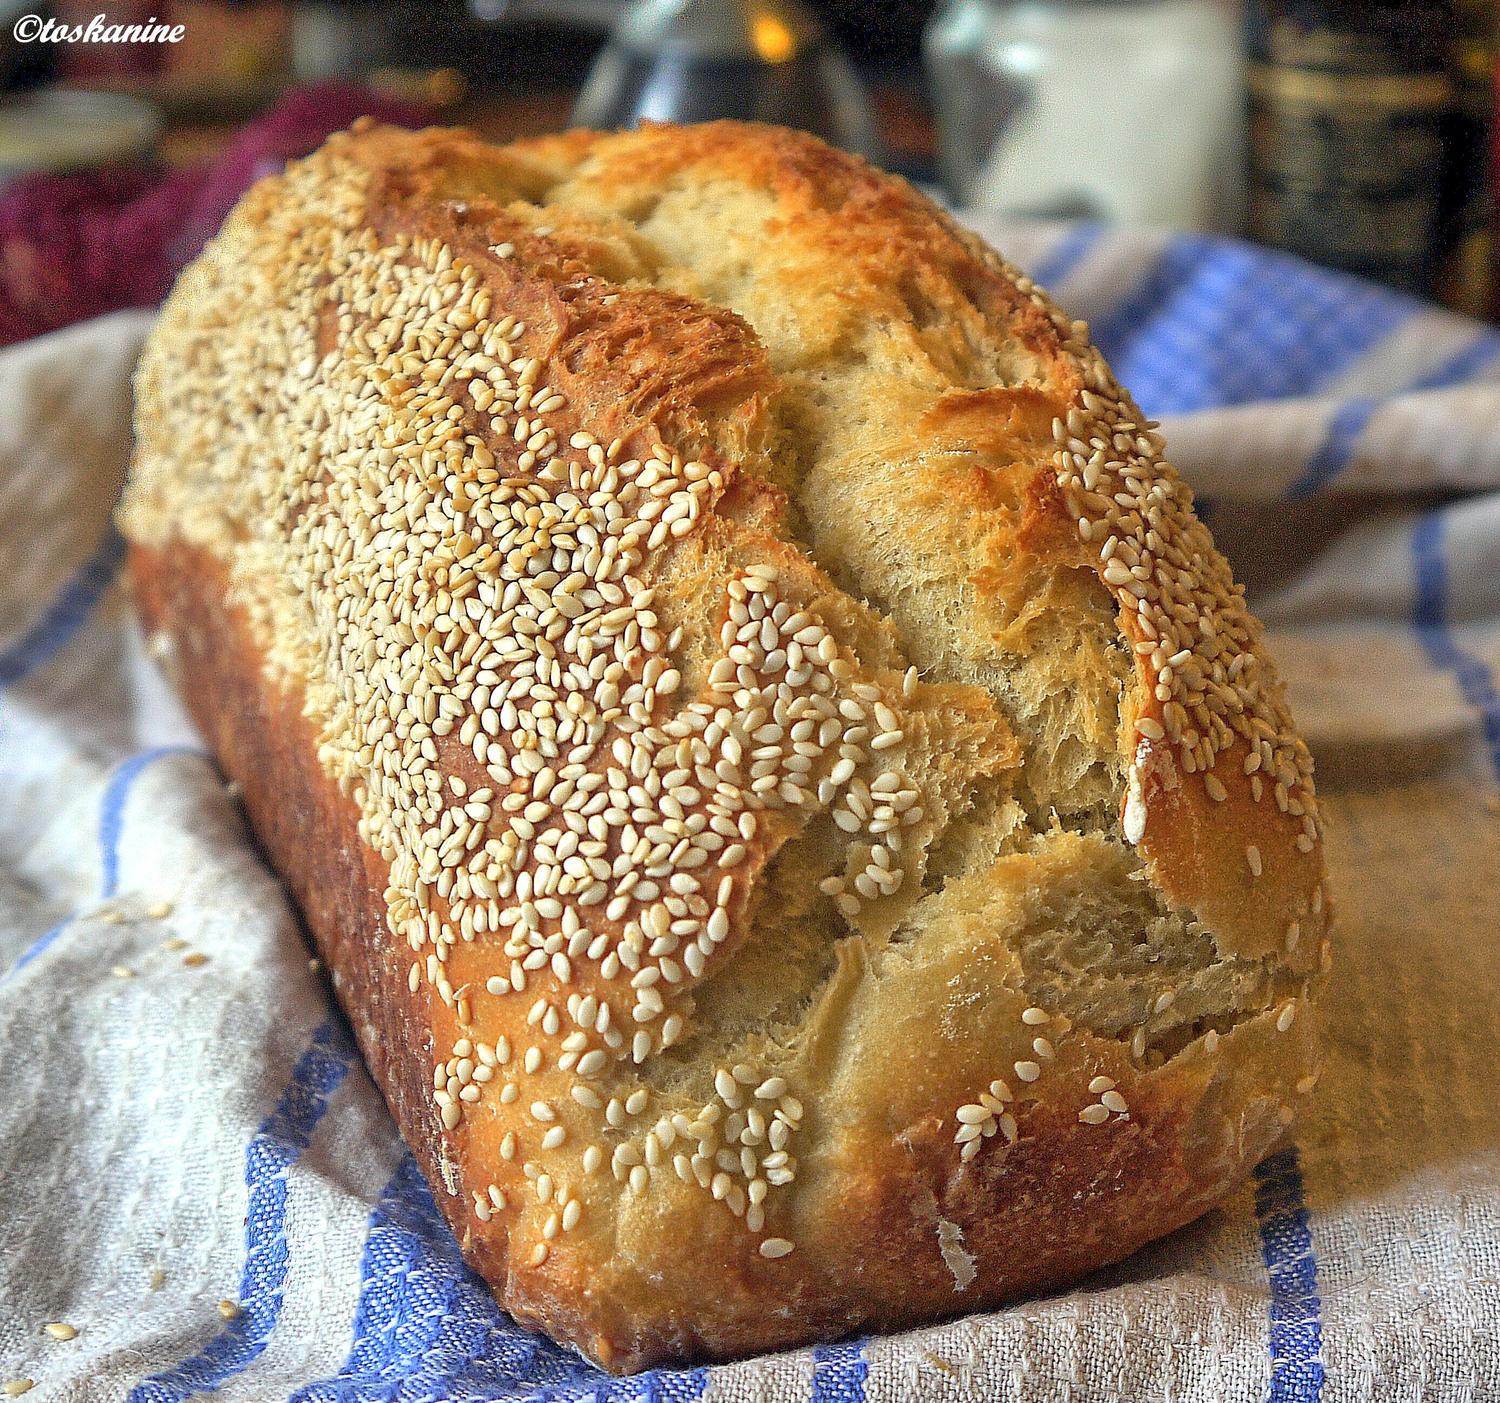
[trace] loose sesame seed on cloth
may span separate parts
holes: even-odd
[[[874,1400],[1352,1400],[1500,1395],[1500,1107],[1491,1091],[1500,983],[1500,674],[1500,335],[1400,297],[1231,242],[1026,224],[982,229],[1019,265],[1042,271],[1152,418],[1267,629],[1315,760],[1342,948],[1329,1002],[1336,1035],[1290,1140],[1216,1213],[1069,1293],[921,1330],[618,1384],[507,1319],[469,1273],[326,999],[281,891],[246,840],[236,804],[148,657],[114,577],[121,550],[108,522],[129,442],[129,377],[148,315],[121,313],[0,352],[0,794],[0,1387],[46,1399],[308,1398]],[[582,987],[564,1006],[535,996],[546,976],[566,987],[613,953],[567,937],[533,944],[530,923],[555,919],[536,883],[513,931],[517,958],[462,998],[519,997],[577,1074],[567,1095],[524,1094],[539,1048],[458,1041],[432,1094],[445,1122],[490,1094],[514,1101],[520,1130],[498,1146],[547,1213],[533,1255],[543,1262],[588,1215],[587,1196],[526,1158],[591,1124],[654,1126],[648,1098],[602,1096],[590,1080],[607,1060],[671,1044],[674,960],[692,970],[727,934],[726,898],[685,870],[662,870],[654,890],[599,883],[600,899],[639,924],[650,958],[631,965],[632,1025],[612,1041]],[[854,910],[901,878],[901,816],[916,806],[897,768],[907,689],[845,687],[840,654],[779,598],[775,572],[750,566],[737,587],[725,675],[838,703],[815,723],[772,698],[751,744],[795,756],[868,726],[872,743],[828,771],[836,813],[857,829],[888,806],[889,838],[827,891]],[[740,1128],[757,1149],[737,1160],[694,1121],[585,1146],[583,1165],[641,1194],[658,1172],[691,1177],[755,1229],[766,1266],[799,1260],[773,1214],[796,1169],[797,1090],[762,1067],[721,1066],[702,1125]],[[546,437],[558,394],[528,386],[514,426],[547,491],[505,498],[518,541],[542,522],[554,549],[573,526],[549,516],[555,498],[584,520],[610,448]],[[1159,650],[1166,729],[1181,740],[1194,716],[1210,797],[1214,740],[1258,719],[1239,710],[1244,677],[1196,672],[1183,638]],[[953,1109],[955,1163],[1018,1134],[1012,1106],[1052,1059],[1059,1020],[1041,1007],[1024,1011],[1029,1052]],[[618,757],[622,788],[639,783],[676,823],[708,791],[694,732],[644,737]],[[622,638],[649,603],[623,575],[553,598],[560,636],[587,614]],[[1130,496],[1144,479],[1099,477],[1082,420],[1056,426],[1074,493]],[[1300,761],[1264,733],[1256,776],[1269,802],[1299,803]],[[618,477],[694,501],[699,465],[665,460],[621,464]],[[757,756],[736,740],[711,758],[796,805],[798,767],[756,775]],[[1077,1120],[1104,1137],[1132,1114],[1127,1095],[1099,1076]],[[753,822],[724,817],[714,867],[731,874],[754,838]],[[484,822],[494,794],[458,788],[443,802],[455,825]],[[442,960],[413,924],[411,984],[443,980]],[[1105,567],[1129,590],[1131,543],[1104,532]],[[526,768],[542,802],[566,808],[568,776]],[[640,663],[642,684],[667,697],[681,681],[665,664]],[[507,1188],[473,1191],[477,1220],[508,1211]],[[524,816],[533,849],[567,862],[543,820]],[[690,932],[656,924],[674,901],[701,906]],[[566,448],[588,465],[569,478],[544,466]],[[503,730],[528,723],[512,698],[493,707]],[[951,1230],[944,1260],[968,1260]]]

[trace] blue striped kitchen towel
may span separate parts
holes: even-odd
[[[1328,1069],[1297,1132],[1220,1211],[1069,1293],[899,1336],[856,1340],[730,1365],[610,1379],[507,1319],[469,1273],[332,1011],[278,886],[259,861],[197,738],[150,665],[117,582],[121,551],[109,521],[128,449],[129,374],[148,316],[122,313],[0,354],[0,1163],[0,1379],[34,1379],[37,1399],[180,1400],[211,1392],[231,1400],[686,1400],[1217,1403],[1500,1398],[1500,902],[1500,335],[1410,300],[1232,242],[1074,226],[990,225],[983,231],[1083,317],[1148,412],[1165,418],[1169,445],[1271,630],[1330,805],[1331,861],[1343,926]],[[42,1328],[60,1320],[79,1330],[63,1341]]]

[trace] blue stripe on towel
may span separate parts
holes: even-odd
[[[1449,622],[1449,572],[1445,554],[1446,514],[1441,508],[1422,515],[1412,530],[1411,547],[1416,585],[1416,598],[1413,613],[1417,635],[1432,666],[1453,676],[1466,702],[1478,712],[1493,774],[1500,780],[1500,695],[1492,668],[1457,642]]]
[[[197,749],[181,746],[160,746],[141,752],[125,761],[109,779],[101,799],[98,835],[101,854],[101,900],[117,895],[119,868],[119,847],[126,804],[133,786],[144,770],[161,759],[176,755],[203,755]],[[20,970],[45,951],[69,925],[66,919],[46,932],[26,949],[12,967],[10,973]]]
[[[1270,1279],[1270,1331],[1271,1383],[1267,1403],[1318,1403],[1326,1374],[1321,1355],[1322,1339],[1317,1272],[1297,1148],[1289,1146],[1265,1158],[1254,1172],[1255,1204],[1262,1254]]]
[[[1355,397],[1340,405],[1330,419],[1324,440],[1286,492],[1291,499],[1306,498],[1326,488],[1353,460],[1358,443],[1375,414],[1395,397]],[[1472,377],[1500,354],[1500,333],[1486,330],[1434,370],[1414,381],[1403,394],[1454,387]]]
[[[0,688],[13,686],[54,656],[79,632],[115,576],[124,555],[125,543],[112,526],[95,552],[77,571],[33,625],[13,644],[0,653]]]
[[[352,1064],[354,1053],[341,1024],[331,1018],[315,1029],[310,1046],[302,1053],[279,1100],[246,1148],[245,1177],[249,1192],[246,1225],[246,1252],[238,1296],[241,1314],[223,1326],[199,1353],[139,1384],[130,1394],[127,1403],[176,1403],[200,1392],[215,1389],[242,1372],[264,1351],[282,1310],[291,1252],[286,1232],[289,1176]]]
[[[560,1403],[586,1399],[619,1403],[690,1403],[700,1397],[708,1379],[705,1369],[655,1370],[624,1379],[614,1379],[544,1337],[522,1328],[500,1310],[482,1281],[463,1263],[460,1251],[414,1160],[408,1153],[395,1171],[371,1214],[361,1268],[361,1289],[349,1355],[335,1376],[307,1384],[292,1395],[292,1403],[366,1403],[399,1398],[443,1399],[448,1401],[524,1399]]]
[[[1148,274],[1107,313],[1091,322],[1091,336],[1148,415],[1176,414],[1311,393],[1369,352],[1418,310],[1421,305],[1412,299],[1313,267],[1299,260],[1204,236],[1174,237]]]
[[[868,1368],[865,1354],[866,1340],[860,1339],[830,1345],[817,1346],[813,1351],[814,1369],[812,1384],[812,1403],[864,1403]]]
[[[99,825],[99,841],[101,857],[101,899],[109,899],[118,893],[120,856],[119,847],[123,829],[126,804],[135,782],[144,771],[161,759],[176,755],[202,756],[202,752],[192,747],[173,745],[152,748],[132,756],[117,769],[107,785],[102,798]]]

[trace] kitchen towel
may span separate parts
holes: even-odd
[[[355,1053],[281,890],[248,840],[235,802],[148,657],[118,581],[123,548],[110,520],[129,450],[130,370],[151,314],[120,312],[0,352],[0,1382],[33,1380],[35,1400],[422,1400],[459,1399],[1015,1403],[1288,1403],[1500,1399],[1500,334],[1409,299],[1232,241],[981,220],[981,230],[1081,316],[1147,412],[1163,418],[1169,447],[1265,622],[1320,769],[1339,922],[1327,1070],[1288,1141],[1219,1210],[1069,1292],[897,1336],[863,1338],[727,1365],[612,1379],[507,1319],[467,1270]]]

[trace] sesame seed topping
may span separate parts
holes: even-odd
[[[78,1328],[68,1322],[49,1322],[43,1327],[46,1334],[56,1341],[70,1341],[76,1338],[79,1333]]]
[[[1282,695],[1265,665],[1243,596],[1205,526],[1193,514],[1191,492],[1161,456],[1161,436],[1114,380],[1097,349],[1088,344],[1086,326],[1066,321],[1033,285],[1031,300],[1053,323],[1083,382],[1070,406],[1053,421],[1054,472],[1081,539],[1096,546],[1099,576],[1115,593],[1126,632],[1133,637],[1143,691],[1158,704],[1160,716],[1137,717],[1134,730],[1147,742],[1170,741],[1186,771],[1202,773],[1209,798],[1222,802],[1228,793],[1212,772],[1216,756],[1240,743],[1283,779],[1284,792],[1313,814],[1316,809],[1310,754],[1294,730]],[[1129,772],[1123,827],[1127,841],[1138,844],[1145,828],[1140,752]],[[1264,793],[1251,781],[1257,803]]]
[[[776,1237],[764,1239],[760,1245],[759,1251],[762,1258],[775,1259],[783,1257],[791,1253],[794,1249],[794,1244],[788,1239]]]

